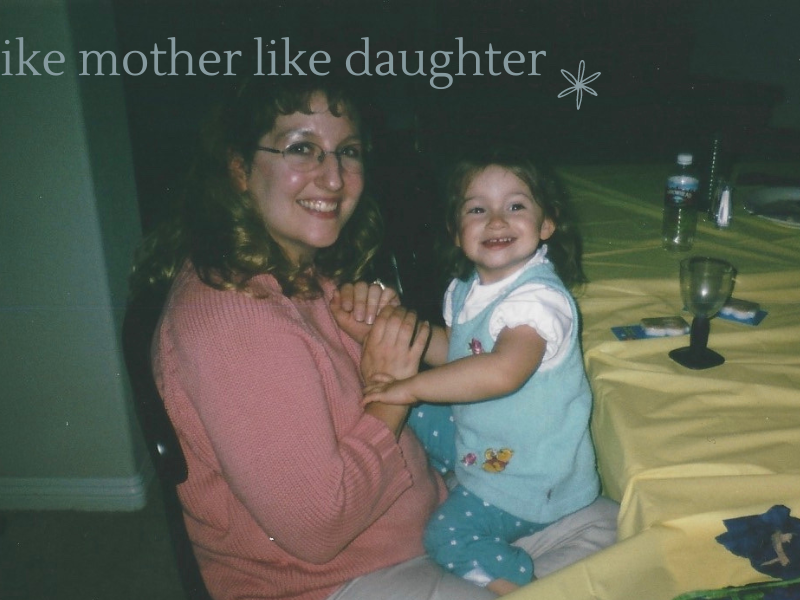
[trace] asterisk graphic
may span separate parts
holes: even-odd
[[[576,109],[580,109],[584,90],[595,97],[598,94],[591,88],[586,85],[597,79],[602,74],[598,71],[585,79],[583,78],[585,69],[585,63],[582,59],[579,64],[579,68],[577,78],[563,68],[561,71],[562,75],[573,85],[562,91],[558,96],[559,99],[573,92],[576,92]]]

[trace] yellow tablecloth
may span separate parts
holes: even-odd
[[[562,173],[577,209],[584,241],[584,266],[590,282],[577,298],[583,315],[583,340],[586,364],[595,397],[592,427],[605,494],[621,502],[618,544],[571,567],[525,587],[508,599],[669,599],[686,592],[769,580],[713,539],[725,531],[722,519],[762,513],[775,504],[786,504],[800,518],[800,231],[745,214],[740,203],[747,189],[734,190],[734,221],[728,230],[719,230],[701,218],[694,248],[689,253],[668,253],[661,248],[660,235],[664,178],[669,166],[571,167]],[[641,318],[683,314],[679,288],[679,261],[692,254],[725,258],[738,269],[734,297],[758,302],[769,315],[756,327],[714,318],[708,345],[726,357],[725,365],[704,371],[691,371],[668,359],[668,351],[688,344],[688,336],[618,342],[610,327],[638,323]]]

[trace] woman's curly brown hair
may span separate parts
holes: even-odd
[[[143,241],[131,278],[131,288],[134,294],[147,288],[167,288],[187,259],[191,262],[202,282],[217,289],[249,292],[248,283],[255,275],[270,274],[274,276],[287,296],[311,297],[320,293],[318,276],[340,282],[360,279],[381,242],[382,222],[376,204],[367,191],[363,194],[354,213],[333,245],[318,251],[312,264],[293,264],[269,234],[259,210],[249,194],[237,191],[232,184],[229,168],[231,157],[240,156],[249,171],[260,138],[273,129],[278,116],[301,112],[310,115],[312,98],[319,93],[326,97],[329,109],[335,116],[347,115],[360,129],[361,123],[355,100],[337,83],[326,79],[282,78],[278,80],[253,78],[240,87],[231,101],[214,112],[206,126],[175,217],[165,222]]]

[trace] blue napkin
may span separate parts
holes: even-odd
[[[800,577],[800,519],[790,517],[790,509],[782,505],[775,505],[763,514],[729,519],[722,521],[728,530],[715,539],[734,554],[749,559],[753,568],[760,572],[773,577],[786,580]]]

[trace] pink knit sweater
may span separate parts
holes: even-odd
[[[304,301],[284,298],[272,276],[260,276],[252,282],[256,293],[269,295],[261,299],[230,291],[217,291],[203,284],[191,268],[185,268],[174,284],[154,343],[154,367],[157,383],[188,460],[189,480],[179,487],[187,524],[208,589],[217,600],[279,598],[297,600],[323,599],[352,578],[422,554],[421,534],[428,517],[445,494],[439,478],[427,467],[424,452],[412,433],[404,431],[398,443],[383,422],[363,413],[359,365],[360,347],[337,328],[327,304],[334,287],[327,284],[325,298]]]

